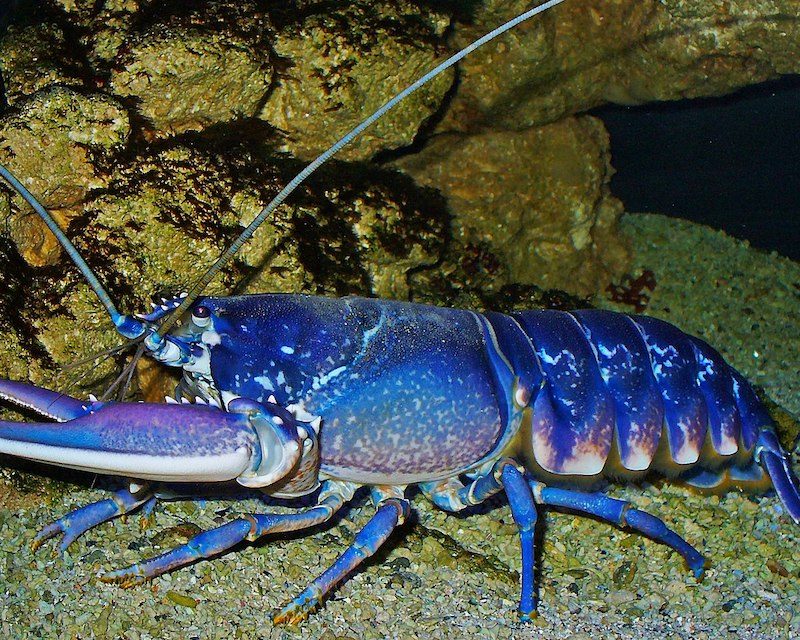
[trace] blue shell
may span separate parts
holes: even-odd
[[[759,431],[771,422],[750,387],[710,346],[654,318],[590,310],[569,313],[549,310],[486,314],[408,303],[358,298],[333,299],[299,295],[266,295],[201,299],[213,314],[213,340],[209,339],[212,377],[218,390],[263,401],[273,394],[281,405],[299,404],[324,420],[320,444],[323,473],[360,482],[405,484],[449,477],[507,452],[524,419],[530,420],[522,446],[543,470],[559,475],[592,476],[602,473],[610,457],[617,458],[624,469],[635,472],[657,467],[663,471],[699,464],[711,468],[753,447]],[[667,461],[660,461],[656,451],[667,448]]]
[[[506,384],[510,381],[508,365],[500,360],[486,339],[486,327],[477,313],[419,305],[359,298],[332,299],[295,295],[268,295],[201,300],[213,310],[220,343],[211,348],[212,375],[219,389],[262,401],[273,395],[282,406],[300,402],[308,412],[323,417],[324,426],[321,437],[322,471],[338,477],[363,481],[407,483],[452,475],[482,459],[496,447],[509,423],[505,388],[497,383],[505,368]]]

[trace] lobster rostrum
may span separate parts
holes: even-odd
[[[0,422],[0,452],[65,467],[130,478],[128,486],[111,497],[71,512],[38,532],[34,545],[60,535],[62,549],[91,528],[161,497],[161,484],[236,482],[285,499],[316,493],[316,504],[287,514],[250,514],[202,533],[180,547],[101,578],[131,585],[272,533],[305,530],[329,520],[363,486],[369,487],[376,512],[344,553],[274,618],[276,622],[298,622],[367,557],[373,554],[410,512],[405,490],[416,485],[438,508],[457,512],[504,491],[520,534],[522,557],[520,616],[527,620],[535,613],[534,533],[539,505],[564,508],[643,533],[679,552],[697,577],[703,573],[704,556],[659,519],[605,494],[577,488],[583,479],[636,478],[654,471],[700,487],[773,486],[791,518],[800,523],[800,484],[774,432],[773,423],[747,382],[710,346],[657,319],[602,311],[486,313],[355,297],[337,299],[287,294],[206,298],[201,291],[266,218],[308,175],[408,94],[488,40],[563,0],[552,0],[515,18],[456,54],[392,100],[309,165],[269,204],[191,290],[142,316],[121,315],[97,279],[49,214],[3,166],[0,173],[40,214],[94,289],[121,335],[142,342],[149,356],[184,372],[175,394],[166,404],[83,401],[25,383],[0,380],[0,398],[61,424]]]

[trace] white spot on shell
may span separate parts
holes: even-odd
[[[266,376],[258,376],[254,377],[254,381],[259,384],[268,391],[274,391],[275,388],[270,378]],[[271,399],[270,402],[274,402]]]

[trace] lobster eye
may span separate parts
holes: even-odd
[[[205,306],[197,306],[192,313],[192,321],[195,325],[199,327],[203,327],[207,326],[210,322],[211,312],[209,308]]]

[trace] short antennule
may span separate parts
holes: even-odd
[[[301,184],[314,172],[395,106],[428,82],[455,64],[481,46],[523,22],[559,4],[565,0],[549,0],[508,21],[476,40],[447,59],[393,97],[311,162],[287,184],[284,188],[254,219],[189,290],[188,295],[183,301],[151,337],[150,342],[154,347],[163,343],[161,338],[190,307],[220,270],[232,259],[244,243],[249,240],[270,214]]]
[[[20,195],[29,203],[55,236],[73,262],[81,272],[107,311],[118,332],[125,337],[132,339],[140,336],[146,331],[146,326],[134,318],[122,314],[117,310],[110,297],[93,272],[74,246],[49,213],[16,177],[4,166],[0,163],[0,176]]]

